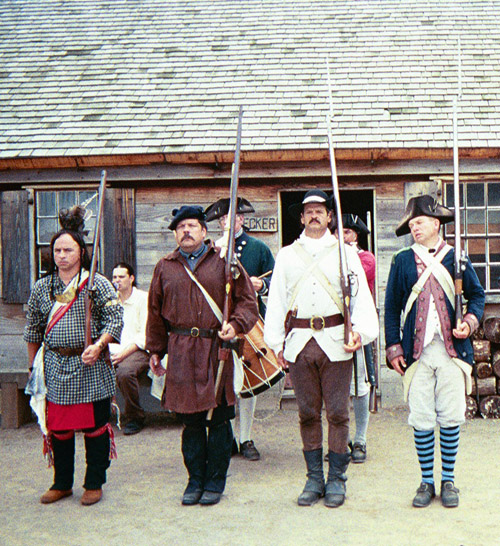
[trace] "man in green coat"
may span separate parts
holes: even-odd
[[[260,315],[264,318],[266,309],[262,297],[268,293],[274,262],[274,258],[270,249],[264,242],[248,234],[244,225],[244,214],[256,212],[249,201],[239,197],[235,223],[235,254],[248,274],[257,294]],[[256,404],[256,396],[249,398],[239,398],[240,431],[239,446],[240,453],[248,460],[254,461],[260,459],[260,455],[251,438],[251,430],[253,422]],[[230,199],[226,198],[218,200],[206,209],[206,221],[219,220],[220,227],[224,230],[228,216]],[[238,446],[234,444],[233,451],[237,452]],[[221,239],[215,243],[219,246]]]

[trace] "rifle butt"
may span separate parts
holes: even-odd
[[[91,301],[89,293],[88,294],[88,290],[84,297],[85,315],[85,334],[84,347],[85,349],[92,344],[91,317]]]
[[[375,386],[371,386],[370,388],[369,399],[369,409],[370,413],[377,413],[378,411],[378,407],[377,390]]]

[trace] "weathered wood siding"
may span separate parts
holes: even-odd
[[[129,188],[107,188],[106,194],[103,224],[103,243],[104,257],[102,270],[107,277],[111,279],[114,265],[119,262],[126,262],[136,269],[136,250],[134,189]]]
[[[168,228],[172,218],[172,211],[182,205],[191,204],[201,205],[205,208],[217,199],[228,196],[229,190],[228,185],[198,184],[179,187],[147,188],[138,188],[136,195],[136,232],[137,266],[138,280],[141,287],[147,289],[151,280],[154,268],[159,259],[176,247],[174,234]],[[278,216],[277,203],[277,191],[275,187],[258,185],[240,185],[239,195],[249,200],[256,210],[254,217]],[[261,239],[269,245],[275,255],[279,249],[279,232],[261,232],[253,231],[252,234]],[[222,235],[216,220],[208,224],[208,237],[215,240]]]
[[[28,300],[30,288],[29,269],[29,258],[30,254],[28,224],[28,192],[24,190],[1,192],[0,197],[0,202],[2,226],[1,236],[2,248],[2,296],[6,303],[24,303]]]

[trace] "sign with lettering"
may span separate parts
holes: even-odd
[[[266,217],[253,217],[245,218],[245,226],[252,232],[274,232],[278,231],[278,221],[277,217],[273,216]]]

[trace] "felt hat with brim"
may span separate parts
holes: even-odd
[[[451,222],[454,220],[454,214],[451,210],[444,206],[439,204],[435,198],[430,195],[423,195],[414,197],[409,200],[406,208],[405,215],[396,229],[395,232],[397,236],[405,235],[410,233],[409,222],[413,219],[420,216],[426,216],[438,219],[443,224]]]
[[[288,212],[293,218],[298,219],[303,211],[306,204],[313,203],[317,203],[325,205],[328,210],[332,210],[333,198],[332,196],[329,197],[326,193],[321,190],[309,190],[305,195],[301,203],[294,203],[288,207]]]
[[[167,229],[175,230],[179,222],[186,219],[196,219],[202,222],[206,221],[205,213],[202,207],[197,205],[184,205],[179,209],[175,209],[172,211],[173,219]]]
[[[218,200],[209,206],[205,209],[206,221],[209,222],[220,218],[229,213],[230,198],[223,198]],[[255,210],[249,201],[243,198],[238,197],[237,202],[237,214],[253,213]]]
[[[370,232],[367,226],[361,218],[357,215],[349,213],[344,213],[346,214],[342,214],[342,218],[343,228],[351,229],[359,234],[369,234]],[[332,223],[332,230],[337,229],[337,222],[335,217]]]

